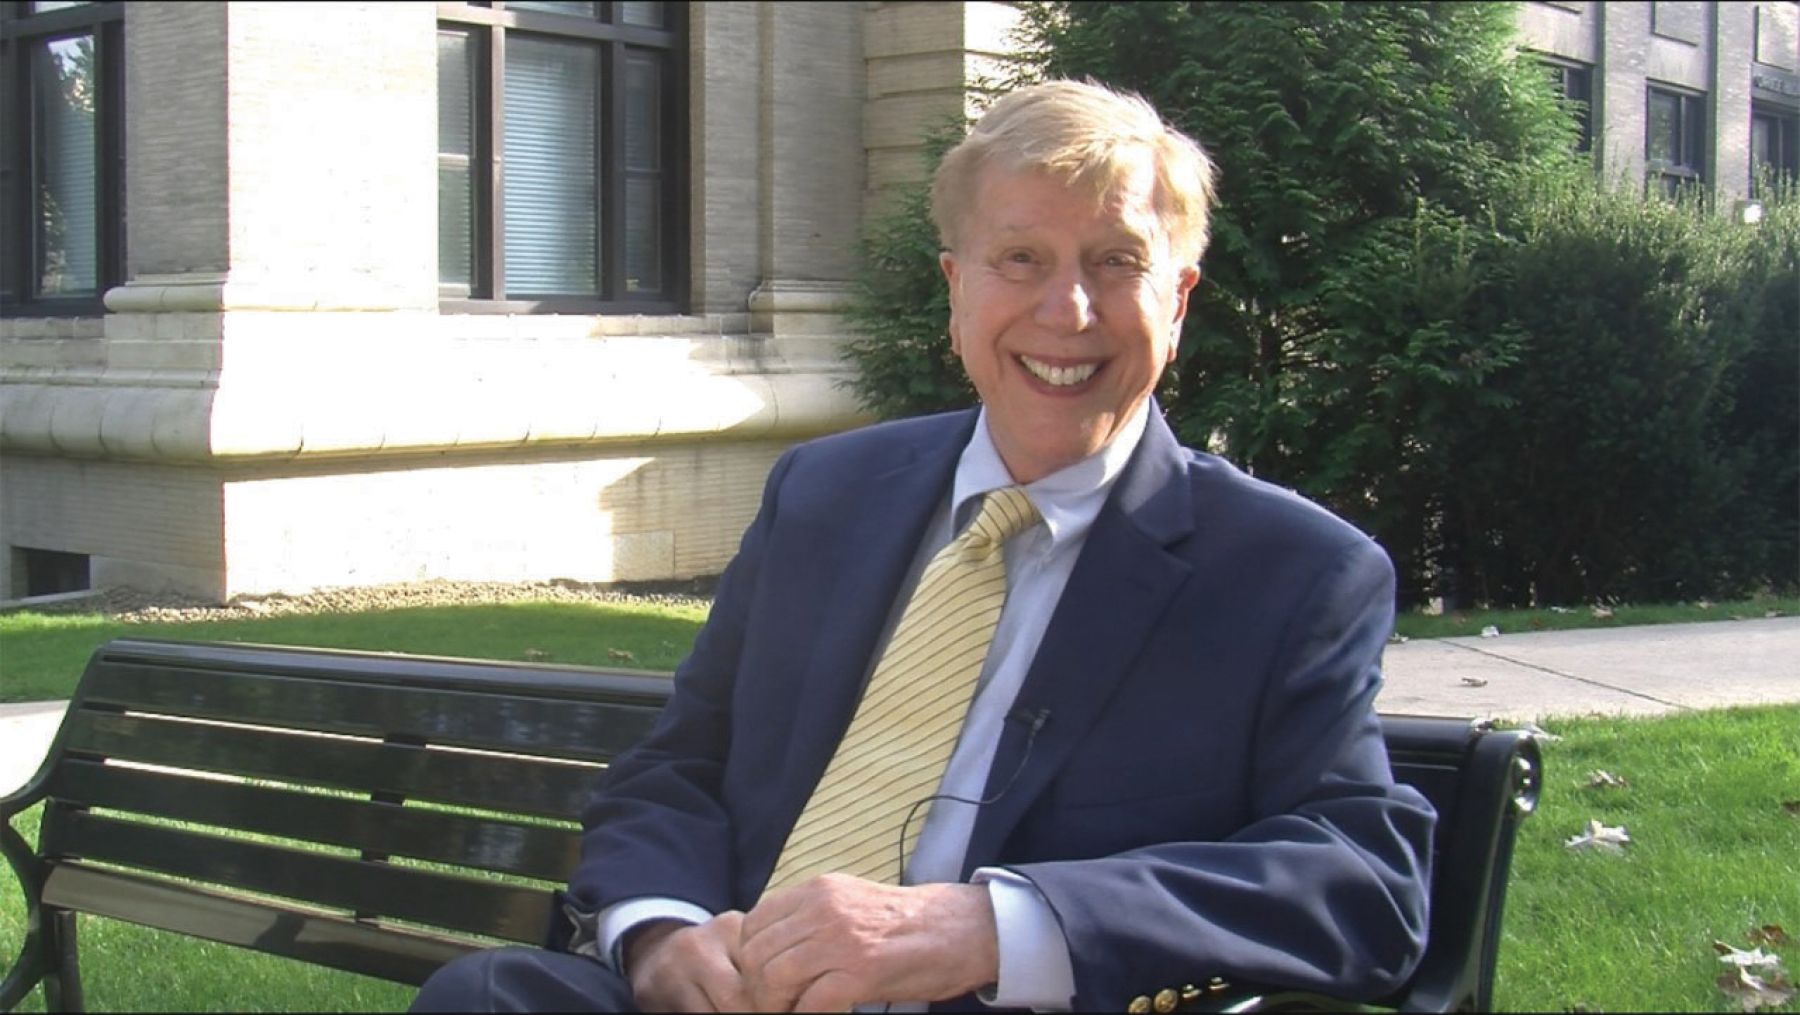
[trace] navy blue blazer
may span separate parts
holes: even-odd
[[[1148,429],[1090,532],[1013,709],[1046,717],[1033,738],[1026,722],[1006,723],[986,794],[1006,790],[978,814],[964,869],[1001,865],[1032,881],[1054,909],[1071,948],[1079,1009],[1122,1008],[1132,996],[1213,976],[1374,997],[1401,985],[1423,951],[1433,810],[1417,792],[1392,782],[1373,704],[1392,616],[1393,573],[1385,553],[1363,534],[1301,497],[1249,477],[1218,458],[1181,448],[1153,404]],[[754,906],[790,830],[849,722],[885,620],[934,511],[945,500],[977,415],[969,411],[888,423],[800,444],[781,456],[691,654],[677,670],[673,698],[648,739],[616,761],[584,813],[583,851],[569,891],[583,909],[653,894],[688,900],[714,912]]]

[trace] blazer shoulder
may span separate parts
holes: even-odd
[[[1297,491],[1253,476],[1217,455],[1185,448],[1185,463],[1198,524],[1203,529],[1224,525],[1266,538],[1306,544],[1319,549],[1345,550],[1354,547],[1376,547],[1373,538],[1349,521]]]
[[[976,414],[974,410],[960,410],[950,412],[885,421],[804,441],[789,449],[793,470],[805,476],[821,471],[840,484],[860,475],[876,475],[924,456],[943,453],[947,448],[959,454],[972,432]]]

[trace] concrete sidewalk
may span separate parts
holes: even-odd
[[[1388,646],[1384,663],[1386,683],[1377,705],[1382,711],[1532,721],[1546,717],[1594,714],[1647,715],[1741,705],[1800,703],[1800,617],[1514,634],[1411,641]]]
[[[1586,714],[1648,715],[1740,705],[1800,703],[1800,621],[1800,617],[1686,624],[1409,641],[1388,646],[1385,656],[1386,685],[1376,705],[1384,712],[1493,718],[1519,722]],[[22,785],[37,769],[62,717],[64,701],[0,705],[0,795]]]

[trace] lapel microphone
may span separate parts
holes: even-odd
[[[1008,792],[1023,770],[1030,756],[1037,735],[1047,723],[1052,711],[1046,707],[1032,708],[1015,705],[1005,716],[1004,721],[1022,723],[1027,725],[1026,743],[1019,760],[1003,785],[989,796],[975,800],[947,794],[934,794],[921,799],[910,806],[901,826],[897,850],[899,860],[898,869],[904,884],[906,864],[905,846],[907,830],[919,807],[938,800],[981,806],[989,805],[999,800]]]

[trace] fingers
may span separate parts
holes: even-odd
[[[986,887],[963,884],[891,886],[843,875],[825,875],[771,896],[744,916],[738,959],[750,997],[757,1010],[842,1010],[854,1004],[897,999],[931,1001],[953,997],[998,979],[998,947],[991,901]]]
[[[800,994],[790,1010],[797,1012],[848,1012],[861,1001],[858,996],[859,985],[852,976],[842,972],[831,972],[817,978]]]
[[[731,911],[720,915],[706,925],[714,947],[707,951],[707,964],[699,977],[701,987],[714,1012],[733,1012],[753,1010],[737,955],[744,916],[741,912]]]
[[[769,896],[745,916],[739,955],[751,1001],[760,1011],[845,1010],[857,1003],[878,998],[875,992],[891,919],[906,890],[844,875],[825,875]]]
[[[647,1011],[747,1011],[750,1003],[735,956],[741,932],[742,913],[727,912],[704,924],[683,927],[661,935],[636,951],[629,977],[639,1006]]]

